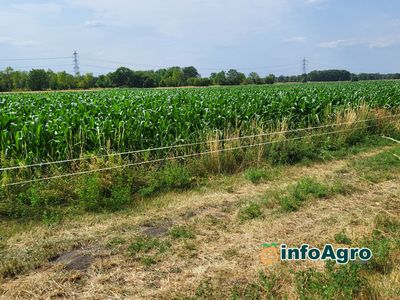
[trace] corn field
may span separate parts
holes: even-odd
[[[6,161],[17,161],[31,162],[79,157],[83,155],[135,150],[201,140],[209,131],[235,128],[245,129],[252,123],[262,127],[272,125],[284,119],[290,127],[298,127],[321,124],[330,118],[334,121],[335,112],[344,108],[353,108],[365,104],[370,107],[390,109],[400,107],[400,83],[393,81],[374,82],[284,85],[189,89],[126,89],[83,92],[71,92],[0,94],[0,138],[1,160]]]

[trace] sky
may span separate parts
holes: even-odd
[[[277,75],[301,74],[302,70],[302,58],[306,58],[307,70],[340,68],[355,72],[376,72],[387,73],[400,72],[400,1],[388,0],[148,0],[61,0],[57,1],[35,0],[1,0],[0,19],[0,69],[10,66],[16,69],[49,68],[73,73],[72,54],[75,49],[78,53],[81,73],[92,72],[96,74],[108,73],[123,65],[138,70],[175,66],[195,66],[204,77],[213,72],[234,68],[245,73],[255,71],[262,75],[273,73]]]

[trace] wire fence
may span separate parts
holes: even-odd
[[[54,176],[44,177],[28,180],[9,183],[5,184],[6,187],[11,186],[15,186],[44,181],[75,176],[118,169],[149,164],[173,160],[185,159],[205,155],[230,151],[261,146],[299,140],[320,136],[324,136],[333,134],[346,132],[353,131],[359,129],[365,129],[377,126],[375,125],[367,125],[369,126],[358,127],[354,127],[346,129],[332,131],[314,134],[291,138],[286,138],[277,140],[251,144],[238,146],[234,147],[206,151],[189,154],[161,158],[144,161],[128,163],[124,164],[101,168],[76,172],[57,175]],[[279,134],[283,132],[276,132],[273,134]],[[214,142],[223,141],[221,140],[215,140]],[[253,135],[254,137],[259,135]]]
[[[84,157],[61,160],[44,162],[37,163],[25,165],[21,165],[5,167],[0,167],[0,172],[7,171],[38,167],[68,163],[72,162],[76,162],[88,160],[127,155],[158,151],[163,150],[169,150],[195,146],[204,145],[215,143],[220,143],[238,140],[265,137],[280,134],[284,134],[301,132],[342,126],[369,122],[376,121],[380,119],[390,119],[400,117],[400,113],[395,115],[383,116],[378,119],[374,118],[370,119],[359,120],[350,122],[346,122],[310,127],[304,128],[300,128],[263,133],[229,138],[214,140],[190,143],[158,147],[145,149],[122,152],[113,153],[101,155],[93,155]]]

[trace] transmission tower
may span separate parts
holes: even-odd
[[[79,67],[78,54],[76,50],[75,50],[73,54],[74,60],[73,58],[74,67],[74,71],[75,75],[79,75],[80,74]]]
[[[302,61],[302,74],[307,74],[307,61],[305,57],[304,57]]]

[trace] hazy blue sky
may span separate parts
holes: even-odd
[[[305,56],[309,62],[309,69],[345,68],[355,72],[400,72],[400,1],[390,0],[197,0],[66,0],[52,1],[2,0],[0,12],[0,70],[9,65],[17,68],[48,67],[57,70],[65,69],[72,72],[72,52],[76,49],[80,54],[81,72],[105,73],[123,64],[135,69],[148,69],[176,65],[184,66],[195,65],[204,76],[215,70],[235,68],[246,73],[253,70],[263,74],[296,74],[301,72],[301,59]],[[4,61],[12,58],[67,57],[71,58],[39,61]]]

